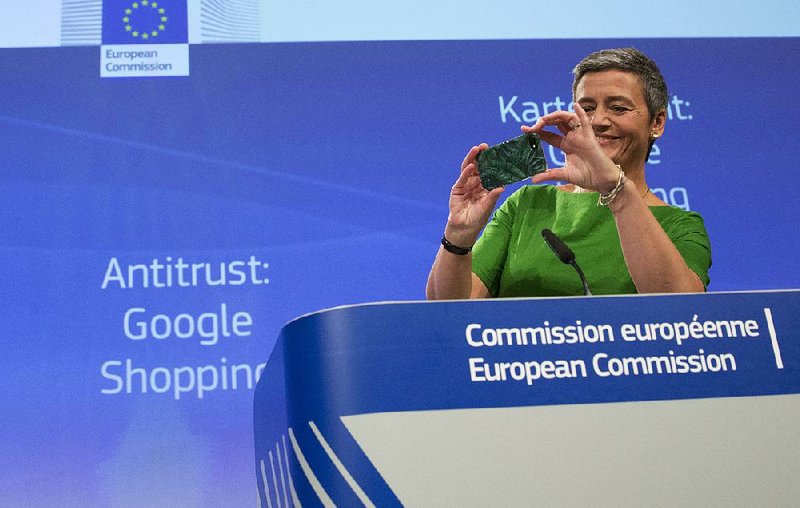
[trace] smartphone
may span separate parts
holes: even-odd
[[[488,190],[526,179],[538,173],[546,171],[546,162],[539,136],[534,133],[527,133],[490,147],[477,155],[477,166],[483,187]]]

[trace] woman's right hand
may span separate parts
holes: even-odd
[[[451,189],[448,220],[444,236],[454,245],[465,247],[471,247],[475,242],[481,230],[488,221],[499,197],[504,190],[502,186],[489,191],[483,188],[478,172],[476,157],[479,153],[489,147],[486,143],[472,147],[465,157],[461,165],[461,174]]]

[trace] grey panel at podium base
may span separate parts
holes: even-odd
[[[731,293],[366,304],[323,311],[298,318],[285,326],[256,389],[254,415],[256,474],[261,506],[321,505],[370,506],[698,505],[713,506],[748,505],[795,506],[800,500],[800,290]]]

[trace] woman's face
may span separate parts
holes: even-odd
[[[627,171],[643,167],[648,155],[648,145],[654,134],[662,135],[667,114],[663,109],[651,120],[645,99],[643,87],[635,74],[617,70],[587,73],[576,86],[575,101],[584,109],[591,120],[595,135],[603,150],[613,161]]]

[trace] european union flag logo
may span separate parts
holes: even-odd
[[[102,39],[103,44],[188,44],[187,0],[103,0],[103,16]]]

